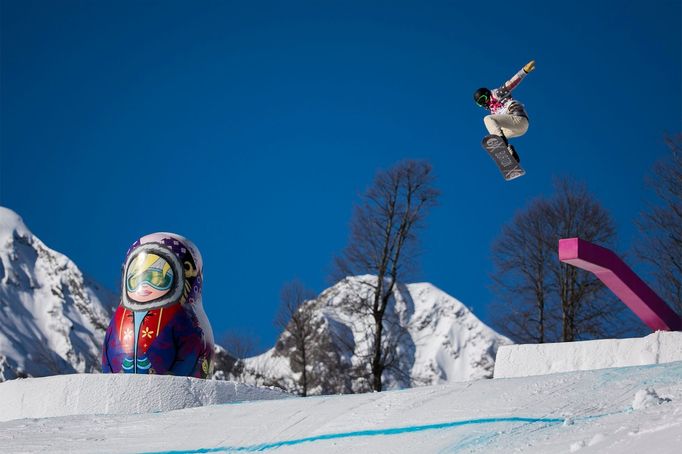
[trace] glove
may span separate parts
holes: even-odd
[[[531,61],[523,67],[523,69],[525,73],[529,73],[535,69],[535,61],[533,60]]]

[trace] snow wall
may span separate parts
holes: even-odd
[[[555,373],[619,367],[648,365],[678,361],[682,361],[682,332],[658,331],[643,338],[617,339],[556,343],[512,345],[502,346],[498,349],[494,371],[494,378],[522,377]]]
[[[121,374],[73,374],[39,378],[17,379],[0,383],[0,421],[6,421],[25,418],[40,418],[73,415],[92,414],[128,414],[160,412],[200,406],[259,400],[279,399],[291,396],[281,391],[270,388],[258,388],[240,383],[163,375]]]

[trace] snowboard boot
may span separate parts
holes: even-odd
[[[513,145],[510,145],[506,136],[502,133],[501,132],[500,136],[504,142],[512,157],[520,164],[520,158]]]

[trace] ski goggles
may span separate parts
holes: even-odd
[[[129,277],[126,282],[127,291],[134,292],[143,284],[147,284],[157,290],[167,290],[172,286],[173,280],[172,272],[163,273],[163,270],[157,269],[148,269],[142,273]]]
[[[130,264],[127,274],[126,283],[126,287],[129,292],[134,292],[138,290],[141,285],[146,284],[157,290],[161,291],[170,289],[173,283],[174,274],[170,264],[164,258],[152,253],[143,253],[136,256]]]
[[[172,250],[160,243],[150,242],[136,247],[128,256],[125,263],[121,282],[122,294],[122,303],[128,310],[146,310],[168,306],[180,301],[186,285],[184,265]],[[154,300],[148,300],[144,290],[145,286],[149,290],[154,289],[158,295]]]
[[[483,107],[484,108],[488,106],[490,101],[488,95],[483,94],[476,99],[476,103],[479,107]]]

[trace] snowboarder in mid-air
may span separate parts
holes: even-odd
[[[497,89],[480,88],[474,92],[474,99],[477,105],[490,111],[490,115],[485,116],[484,123],[490,135],[483,139],[483,145],[498,165],[506,179],[511,179],[522,175],[526,172],[518,165],[520,159],[514,147],[507,142],[509,138],[522,136],[527,131],[529,124],[528,116],[524,107],[520,102],[512,98],[511,92],[527,74],[534,70],[536,62],[530,61],[509,80]],[[495,153],[502,146],[506,147],[514,162]]]

